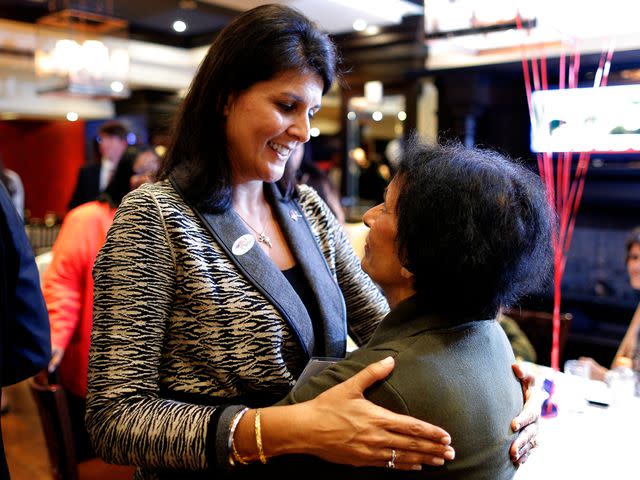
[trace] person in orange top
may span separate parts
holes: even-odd
[[[83,204],[71,210],[64,219],[60,232],[53,247],[53,259],[43,276],[43,291],[49,315],[51,330],[52,355],[48,369],[65,389],[69,403],[78,457],[83,459],[95,456],[91,448],[84,424],[85,402],[87,387],[87,372],[93,309],[93,287],[92,268],[98,253],[104,243],[119,204],[126,193],[151,179],[158,169],[159,158],[151,148],[145,148],[138,153],[134,161],[130,158],[125,158],[120,162],[112,180],[105,191],[97,200]]]

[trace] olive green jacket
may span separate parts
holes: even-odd
[[[451,435],[457,458],[439,468],[424,466],[422,472],[396,472],[386,469],[363,469],[341,466],[335,466],[308,459],[317,469],[326,468],[332,480],[339,478],[374,478],[379,477],[469,479],[511,479],[516,471],[510,460],[508,449],[515,437],[510,427],[511,420],[522,410],[523,402],[521,386],[512,372],[511,365],[514,361],[512,349],[500,325],[494,320],[480,320],[452,326],[452,320],[444,317],[426,314],[421,310],[416,298],[412,297],[399,305],[386,316],[367,345],[351,353],[348,358],[327,368],[320,374],[298,384],[282,403],[295,403],[307,400],[353,375],[369,364],[390,355],[395,358],[396,364],[391,376],[367,390],[367,397],[374,402],[396,412],[417,417],[446,429]],[[285,457],[279,463],[295,464],[295,458]]]

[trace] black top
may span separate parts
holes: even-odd
[[[315,338],[313,356],[325,356],[324,333],[322,330],[322,323],[318,305],[312,290],[299,264],[297,264],[289,269],[281,271],[301,299],[307,310],[312,322]]]
[[[84,203],[96,200],[101,191],[100,190],[100,186],[101,164],[95,164],[81,167],[78,174],[74,191],[67,207],[70,210]]]

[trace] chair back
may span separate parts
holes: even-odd
[[[549,312],[529,310],[525,310],[518,308],[504,308],[503,313],[516,321],[521,329],[526,335],[536,351],[537,358],[536,362],[541,365],[551,366],[552,332],[553,334],[553,314]],[[570,313],[560,313],[560,320],[559,343],[559,365],[563,365],[565,347],[567,342],[572,316]]]
[[[61,385],[49,384],[46,374],[39,374],[29,379],[28,383],[38,410],[47,447],[54,480],[79,480],[78,467],[68,406],[64,390]]]

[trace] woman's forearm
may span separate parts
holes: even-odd
[[[332,387],[310,400],[290,405],[282,405],[261,409],[259,423],[256,419],[256,410],[248,410],[237,425],[233,440],[239,456],[243,461],[252,462],[259,460],[259,438],[265,457],[289,454],[310,454],[333,463],[361,466],[385,466],[393,449],[397,455],[396,469],[419,469],[421,464],[439,465],[454,458],[455,453],[449,445],[451,438],[445,430],[412,417],[392,412],[371,402],[364,397],[364,391],[372,384],[385,378],[393,367],[393,359],[371,364],[347,380]]]

